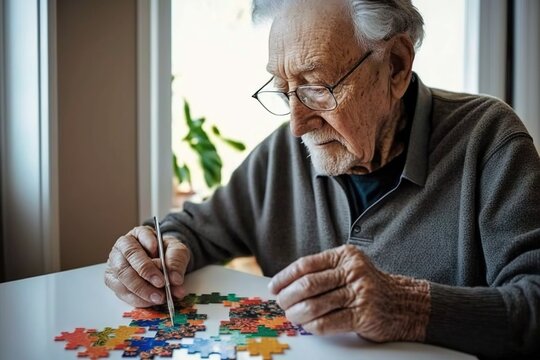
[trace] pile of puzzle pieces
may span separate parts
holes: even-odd
[[[165,305],[151,308],[137,308],[123,314],[132,320],[128,326],[108,327],[100,331],[93,329],[77,328],[72,332],[64,332],[55,337],[55,341],[66,341],[65,349],[78,350],[77,356],[95,359],[108,357],[110,351],[117,350],[123,351],[122,357],[138,357],[142,359],[152,359],[157,355],[163,357],[172,357],[174,349],[186,348],[189,355],[199,353],[202,358],[207,358],[212,354],[219,354],[221,359],[236,359],[236,351],[248,351],[251,356],[261,355],[264,360],[272,360],[272,354],[280,354],[290,346],[278,341],[277,337],[283,334],[290,336],[311,335],[299,326],[294,325],[287,320],[284,312],[274,300],[263,301],[259,298],[238,297],[234,294],[223,295],[216,292],[209,294],[190,294],[183,299],[175,302],[174,327],[172,325]],[[218,335],[207,338],[196,337],[198,332],[206,331],[204,322],[207,318],[207,314],[199,314],[195,304],[222,304],[229,308],[229,320],[221,321]],[[154,337],[144,337],[147,330],[156,332]],[[178,343],[185,338],[194,338],[192,343]]]

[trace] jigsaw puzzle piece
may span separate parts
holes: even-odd
[[[117,328],[113,328],[109,336],[109,339],[105,342],[104,346],[112,350],[112,349],[119,350],[123,350],[125,346],[125,341],[130,339],[135,335],[144,334],[146,331],[143,327],[124,326],[120,326]]]
[[[208,358],[212,354],[219,354],[222,360],[231,359],[236,359],[236,344],[231,341],[223,341],[215,336],[210,339],[195,338],[193,344],[181,345],[188,349],[188,354],[192,354],[199,353],[202,358]]]
[[[265,326],[260,325],[258,325],[256,331],[248,333],[247,334],[248,337],[275,337],[279,336],[279,334],[277,330],[271,329]]]
[[[248,337],[244,334],[237,330],[233,331],[231,331],[230,334],[231,334],[230,341],[234,342],[237,345],[246,345]]]
[[[151,320],[146,319],[142,319],[140,320],[132,320],[129,325],[129,326],[136,327],[149,327],[151,331],[152,329],[153,331],[152,327],[157,326],[162,323],[165,319],[149,319]]]
[[[165,327],[158,329],[156,334],[155,338],[159,340],[180,340],[186,337],[194,337],[196,332],[205,331],[206,327],[203,325],[182,325],[178,326],[170,327]]]
[[[246,345],[241,345],[237,346],[237,351],[248,351],[251,356],[261,355],[264,360],[272,360],[272,354],[282,354],[285,349],[289,349],[289,345],[281,343],[275,338],[261,338],[259,342],[257,339],[248,339]]]
[[[95,336],[96,330],[94,329],[77,328],[72,332],[61,332],[61,335],[55,336],[54,341],[66,341],[65,349],[72,350],[76,349],[81,346],[84,347],[90,347],[97,339],[96,334]]]
[[[178,344],[171,344],[165,341],[154,338],[146,337],[138,337],[130,340],[126,340],[126,345],[124,349],[123,357],[136,357],[138,356],[142,359],[153,359],[157,355],[163,357],[172,357],[174,349],[179,349],[181,346]]]
[[[127,317],[131,318],[135,320],[147,320],[160,319],[164,319],[169,317],[168,312],[159,311],[153,308],[136,308],[128,312],[124,312],[123,317]]]
[[[199,300],[199,295],[193,294],[195,293],[191,293],[187,295],[183,298],[183,299],[175,301],[175,307],[182,308],[189,308],[193,307],[193,305],[197,304]]]
[[[92,360],[96,360],[100,358],[105,358],[109,357],[109,349],[105,346],[93,346],[86,348],[86,351],[78,352],[77,356],[80,357],[84,357],[88,358]]]
[[[199,295],[198,302],[196,303],[201,304],[220,304],[225,300],[227,300],[227,296],[223,296],[218,292],[213,292],[210,294],[203,294]]]

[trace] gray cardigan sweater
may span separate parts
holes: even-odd
[[[259,145],[234,173],[228,185],[218,189],[209,200],[201,204],[186,204],[182,212],[168,214],[162,223],[163,232],[178,237],[191,249],[193,255],[188,271],[240,255],[254,254],[266,275],[271,276],[298,258],[347,243],[356,245],[367,254],[378,268],[390,273],[425,279],[431,282],[431,312],[426,342],[456,349],[485,357],[524,356],[540,356],[540,159],[524,126],[508,106],[494,98],[448,92],[427,88],[420,81],[405,166],[398,186],[366,210],[356,219],[352,219],[347,195],[339,177],[322,176],[316,173],[300,140],[291,135],[286,124],[278,129]]]

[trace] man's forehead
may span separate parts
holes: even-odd
[[[267,70],[271,73],[276,75],[286,69],[288,76],[313,72],[322,69],[334,68],[335,64],[346,63],[352,52],[358,51],[353,22],[341,1],[341,6],[337,5],[340,1],[301,1],[293,1],[296,6],[292,5],[275,19],[272,25],[269,42],[269,58]]]

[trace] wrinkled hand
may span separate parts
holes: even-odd
[[[154,229],[144,226],[133,229],[125,235],[120,237],[116,242],[110,253],[105,274],[105,284],[114,291],[118,297],[133,306],[144,307],[164,303],[166,299],[163,287],[165,283],[158,252],[157,238]],[[173,296],[181,298],[186,294],[182,286],[186,269],[190,259],[189,249],[176,238],[163,236],[165,255],[165,260],[171,284],[171,289]]]
[[[363,252],[350,244],[301,258],[274,276],[269,285],[270,291],[277,296],[277,302],[285,310],[287,318],[292,322],[303,326],[306,330],[316,334],[328,334],[342,332],[355,332],[362,337],[376,342],[397,341],[423,341],[429,317],[430,307],[429,285],[428,281],[387,274],[377,269]]]

